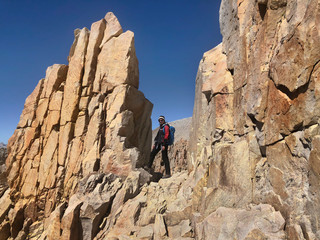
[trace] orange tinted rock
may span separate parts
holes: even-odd
[[[24,108],[22,113],[20,117],[20,122],[19,120],[18,127],[20,128],[28,126],[31,126],[31,123],[35,116],[35,111],[37,107],[41,92],[43,87],[44,79],[41,79],[38,83],[38,84],[34,90],[28,97],[25,102]]]
[[[79,103],[80,91],[81,83],[83,75],[83,70],[85,63],[85,55],[88,42],[89,34],[88,30],[85,28],[80,31],[78,40],[75,49],[73,56],[71,58],[67,75],[66,82],[64,89],[64,95],[62,107],[61,112],[61,125],[65,125],[68,122],[75,122],[77,115],[78,111],[77,107]]]
[[[112,37],[118,37],[123,31],[121,26],[118,20],[115,15],[111,12],[108,12],[105,16],[106,23],[106,27],[105,29],[103,38],[100,48],[102,48],[105,43],[109,41]]]
[[[102,39],[104,35],[104,31],[106,27],[106,22],[103,18],[102,20],[96,22],[91,25],[90,33],[89,37],[88,44],[85,61],[85,67],[82,85],[87,86],[91,85],[94,79],[97,62],[97,58],[99,54],[99,46],[101,43]]]
[[[100,92],[105,93],[111,90],[116,86],[123,84],[128,84],[138,88],[139,84],[138,79],[139,79],[138,62],[135,54],[134,41],[134,35],[131,31],[127,31],[116,38],[113,38],[105,44],[103,46],[99,55],[94,84],[93,89],[94,92]]]

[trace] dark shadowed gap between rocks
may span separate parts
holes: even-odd
[[[265,14],[266,16],[267,9],[267,5],[264,3],[258,3],[259,12],[262,20],[264,20]]]
[[[259,132],[262,132],[262,130],[264,123],[260,121],[257,120],[253,114],[248,114],[248,116],[254,125],[254,128],[257,128]],[[266,146],[264,145],[260,146],[262,145],[258,144],[259,145],[260,152],[262,157],[266,157]],[[256,137],[258,143],[259,143],[258,137]]]
[[[309,88],[310,83],[311,81],[312,75],[317,66],[320,62],[320,60],[318,60],[313,66],[311,71],[307,82],[303,85],[299,87],[295,90],[291,92],[286,86],[282,85],[281,84],[277,85],[274,83],[277,89],[285,94],[292,100],[297,99],[300,94],[304,94]],[[272,78],[269,73],[269,78],[274,82]]]

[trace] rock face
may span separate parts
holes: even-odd
[[[193,119],[193,130],[191,139],[189,169],[198,172],[204,171],[208,174],[203,176],[205,191],[202,195],[204,206],[203,210],[206,216],[220,207],[244,208],[250,203],[271,205],[284,216],[286,237],[290,239],[320,239],[319,214],[319,173],[319,105],[318,83],[320,52],[320,39],[319,34],[320,6],[318,0],[302,1],[297,0],[287,1],[222,0],[220,12],[220,24],[223,37],[223,44],[206,53],[201,61],[197,78],[196,97]],[[264,239],[265,232],[260,237],[251,239]]]
[[[54,239],[62,233],[62,239],[77,239],[71,231],[81,231],[74,228],[78,220],[83,224],[83,228],[88,229],[84,239],[91,239],[97,231],[96,225],[101,223],[102,216],[109,208],[107,202],[114,198],[115,193],[101,196],[95,195],[85,205],[81,197],[81,187],[80,180],[93,174],[115,174],[119,177],[126,178],[132,170],[145,164],[149,154],[151,138],[151,112],[153,106],[138,89],[139,83],[138,61],[136,57],[134,43],[134,35],[130,30],[124,33],[117,19],[112,13],[108,13],[105,18],[92,24],[90,32],[87,28],[75,30],[75,39],[70,51],[68,66],[56,64],[47,69],[45,78],[40,80],[36,88],[27,99],[17,128],[8,143],[8,157],[6,161],[10,194],[5,194],[12,202],[13,208],[7,207],[0,212],[0,217],[9,211],[0,228],[0,235],[16,238],[27,233],[31,223],[48,218],[61,227],[48,229],[48,239]],[[97,175],[95,181],[111,189],[105,180],[109,175]],[[95,196],[105,202],[102,209],[95,209]],[[114,192],[119,189],[115,185]],[[83,233],[77,232],[79,236]]]
[[[0,144],[0,199],[1,197],[8,187],[8,186],[6,178],[6,170],[5,161],[7,157],[7,149],[5,144],[1,143]]]

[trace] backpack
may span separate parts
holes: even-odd
[[[166,123],[166,126],[167,124],[169,128],[169,132],[168,145],[172,145],[174,142],[174,138],[175,128]],[[165,133],[165,128],[163,128],[163,133]]]

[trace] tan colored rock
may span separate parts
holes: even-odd
[[[52,220],[52,228],[43,229],[43,224],[30,225],[30,233],[38,233],[43,238],[78,239],[136,239],[141,238],[198,239],[315,239],[319,238],[319,167],[319,72],[319,37],[317,24],[319,16],[319,5],[316,0],[304,1],[222,0],[220,14],[223,44],[203,54],[197,76],[195,101],[188,167],[189,172],[174,173],[171,178],[149,183],[150,179],[155,179],[142,170],[134,171],[148,162],[151,134],[150,116],[152,105],[138,90],[138,62],[135,55],[133,32],[121,33],[121,26],[111,12],[102,20],[92,25],[90,36],[86,30],[76,30],[74,43],[70,51],[68,73],[65,81],[53,71],[56,65],[48,69],[46,79],[41,81],[35,91],[27,101],[18,128],[9,142],[9,154],[7,162],[8,178],[11,188],[10,196],[15,208],[8,207],[3,212],[8,212],[9,229],[14,230],[14,237],[25,237],[28,216],[34,221],[45,218]],[[4,221],[0,228],[5,234],[8,222]],[[65,210],[59,207],[61,202],[67,202],[69,206]]]
[[[61,220],[61,235],[60,239],[63,240],[74,240],[78,239],[81,235],[81,233],[79,227],[80,221],[79,219],[80,209],[82,202],[77,201],[79,202],[73,202],[72,205],[69,205],[65,212]]]
[[[313,172],[315,175],[320,177],[320,159],[318,153],[319,153],[318,146],[319,146],[318,144],[320,140],[320,136],[318,135],[314,137],[313,142],[313,146],[314,146],[311,152],[310,159],[310,167]]]
[[[102,117],[103,111],[102,107],[103,107],[101,103],[98,106],[98,107],[91,118],[89,123],[87,127],[87,133],[84,140],[84,151],[85,153],[89,152],[89,151],[99,139],[101,133],[100,129],[102,126]]]
[[[112,174],[107,175],[101,174],[94,174],[86,178],[80,183],[79,191],[70,199],[69,205],[62,218],[63,229],[65,229],[61,237],[69,239],[73,233],[84,239],[93,239],[97,232],[101,223],[103,215],[107,212],[114,196],[122,185],[121,181]],[[75,225],[71,229],[67,221],[73,221]]]
[[[288,197],[288,195],[285,189],[285,183],[283,179],[283,172],[280,170],[276,168],[272,167],[269,171],[270,171],[270,181],[273,186],[273,188],[276,194],[280,195],[283,200],[286,200]]]
[[[61,238],[60,237],[61,225],[60,221],[62,217],[64,209],[65,209],[66,205],[67,204],[61,204],[54,210],[48,219],[46,219],[44,223],[47,234],[49,240],[53,240]]]
[[[88,45],[85,60],[85,69],[83,79],[82,86],[88,86],[92,83],[94,79],[97,62],[97,58],[100,48],[99,50],[99,45],[101,44],[104,33],[106,26],[106,21],[103,19],[97,22],[96,22],[91,25],[90,34],[88,42]]]
[[[166,236],[167,236],[167,231],[164,220],[163,216],[161,214],[157,214],[155,217],[154,229],[154,237],[156,240],[161,239]]]
[[[133,167],[137,162],[138,158],[138,154],[137,149],[128,150],[118,155],[114,153],[114,150],[107,149],[103,154],[101,159],[102,163],[102,168],[104,172],[111,172],[120,176],[125,176],[129,174],[133,169]],[[117,151],[123,151],[123,147],[125,147],[120,145]],[[131,161],[132,159],[133,163]]]
[[[85,115],[86,110],[89,102],[90,98],[86,96],[86,93],[84,97],[83,95],[80,99],[79,106],[79,112],[78,116]]]
[[[90,32],[85,28],[81,30],[75,30],[75,39],[68,58],[70,66],[55,64],[47,69],[46,78],[41,80],[35,90],[27,99],[18,127],[8,144],[9,155],[6,163],[10,188],[10,198],[2,197],[3,200],[11,199],[13,206],[23,206],[25,213],[18,222],[16,217],[10,218],[10,229],[20,221],[19,228],[15,228],[14,237],[24,239],[29,233],[28,227],[31,223],[30,231],[33,237],[41,235],[41,239],[58,239],[76,239],[80,236],[91,239],[97,234],[112,202],[121,185],[116,185],[116,181],[104,179],[105,194],[100,194],[100,184],[93,194],[84,191],[80,201],[70,200],[74,195],[79,194],[80,180],[93,174],[115,172],[125,179],[135,167],[143,166],[148,160],[151,135],[151,115],[152,105],[137,88],[139,84],[138,63],[135,53],[133,32],[124,33],[117,19],[112,13],[108,13],[105,18],[93,24]],[[151,180],[143,171],[136,174],[134,183],[131,187],[127,186],[123,196],[125,201],[137,195],[142,184]],[[53,222],[43,229],[44,223],[32,224],[45,219]],[[81,222],[88,232],[84,232],[76,226]],[[60,203],[69,203],[66,211]],[[9,207],[2,211],[4,215],[9,211]],[[102,81],[106,73],[111,75]],[[98,89],[93,91],[97,83]],[[114,187],[114,193],[110,193]],[[103,199],[97,202],[97,198]]]
[[[96,109],[101,105],[98,103],[103,103],[104,101],[104,96],[101,94],[97,94],[97,95],[92,97],[89,103],[88,108],[88,114],[89,118],[91,118],[93,113],[95,112],[95,108]]]
[[[60,111],[50,111],[47,113],[47,117],[45,123],[45,134],[44,138],[47,139],[48,139],[50,134],[54,127],[55,127],[59,126],[60,118]]]
[[[285,239],[285,234],[283,230],[285,221],[279,212],[276,212],[270,205],[262,205],[254,206],[247,210],[241,210],[224,208],[220,208],[215,212],[210,215],[201,223],[197,224],[196,231],[197,238],[202,239],[239,239],[252,239],[252,237],[257,237],[256,239],[265,236],[266,238]]]
[[[74,40],[69,52],[69,55],[67,59],[68,59],[68,62],[70,62],[70,61],[73,56],[75,52],[75,50],[79,37],[81,30],[82,29],[78,29],[78,28],[74,30]]]
[[[198,164],[196,159],[199,159],[201,153],[206,146],[210,145],[209,139],[213,138],[217,141],[224,140],[222,141],[233,142],[232,130],[233,132],[233,86],[232,77],[227,68],[226,62],[226,57],[222,52],[222,45],[220,45],[215,48],[205,53],[200,63],[197,76],[196,85],[196,89],[194,111],[192,121],[192,127],[190,137],[190,143],[189,147],[190,153],[189,169],[191,169]],[[208,151],[206,151],[204,158],[209,158]],[[196,139],[201,139],[197,142],[196,144]],[[214,110],[214,114],[210,113]]]
[[[124,235],[129,236],[132,231],[137,231],[137,227],[135,226],[137,219],[133,216],[137,216],[141,210],[143,206],[143,202],[142,202],[138,199],[136,200],[129,200],[123,207],[120,212],[115,225],[108,233],[107,235],[107,239],[115,236]]]
[[[2,196],[6,190],[7,190],[9,186],[8,186],[6,170],[5,162],[8,154],[6,145],[0,143],[0,196]]]
[[[170,179],[161,179],[158,184],[151,182],[147,189],[141,191],[145,196],[147,205],[142,209],[139,220],[137,224],[144,226],[149,224],[154,223],[156,214],[162,214],[168,209],[165,217],[167,225],[176,225],[177,223],[173,221],[181,216],[177,213],[184,211],[187,206],[188,208],[188,203],[185,198],[191,197],[188,193],[180,192],[180,185],[186,181],[187,177],[187,172],[174,174]],[[185,214],[183,219],[179,219],[176,221],[180,222],[181,220],[188,219],[189,215]],[[172,218],[177,215],[176,219]]]
[[[50,100],[49,106],[49,110],[52,111],[60,111],[62,103],[63,97],[63,92],[59,91],[55,92],[52,96]]]
[[[35,111],[37,107],[41,92],[43,87],[44,79],[41,79],[38,83],[36,87],[32,93],[28,97],[25,102],[23,111],[20,117],[20,120],[18,124],[18,127],[22,128],[27,126],[31,126],[31,123],[35,116]]]
[[[114,120],[117,114],[120,113],[122,107],[123,108],[125,107],[123,106],[125,101],[127,89],[125,85],[119,85],[121,86],[116,87],[112,93],[108,96],[107,105],[106,107],[109,114],[106,118],[106,122],[110,124],[112,120]]]
[[[47,114],[48,109],[49,99],[43,98],[39,100],[37,108],[35,113],[36,115],[36,117],[32,124],[32,127],[35,128],[36,128],[43,125],[45,119],[45,115]]]
[[[193,231],[190,225],[190,220],[184,220],[178,225],[170,227],[168,227],[168,234],[171,238],[175,239],[179,239],[183,237],[192,237],[192,231]]]
[[[98,170],[100,154],[99,153],[99,146],[97,141],[96,141],[92,148],[88,151],[88,153],[84,159],[83,158],[82,167],[83,175],[86,176],[93,172]]]
[[[197,77],[195,101],[189,159],[189,170],[194,170],[196,175],[201,175],[204,170],[208,174],[193,188],[194,203],[200,213],[198,221],[220,206],[244,207],[253,200],[256,204],[268,203],[281,212],[286,222],[286,234],[299,239],[301,233],[311,239],[318,237],[319,227],[310,222],[316,222],[319,217],[317,212],[310,209],[316,209],[319,205],[317,158],[318,151],[313,142],[317,145],[319,115],[318,108],[319,100],[318,96],[319,56],[318,52],[319,44],[318,28],[315,23],[319,17],[317,1],[242,1],[234,1],[222,0],[220,11],[220,24],[223,37],[222,51],[226,56],[226,63],[223,68],[228,70],[220,75],[215,71],[222,63],[214,49],[208,52],[200,63]],[[216,96],[212,92],[228,72],[230,79],[230,96],[224,95],[220,86],[215,90]],[[260,229],[252,229],[246,239],[263,238],[267,235]],[[243,192],[241,197],[232,194]],[[222,170],[226,169],[225,178]],[[305,226],[299,230],[301,224]],[[206,209],[205,213],[200,209]]]
[[[59,151],[58,155],[59,157],[58,161],[59,165],[63,166],[65,165],[65,161],[68,150],[68,147],[69,143],[72,138],[72,134],[74,129],[74,124],[70,122],[71,123],[67,123],[67,125],[63,126],[60,127],[59,138]]]
[[[77,181],[77,179],[71,177],[74,176],[75,174],[75,176],[79,175],[79,174],[81,170],[81,162],[79,161],[80,155],[81,157],[81,152],[83,148],[83,143],[80,138],[75,138],[71,141],[68,154],[68,158],[66,160],[65,174],[64,181],[64,191],[67,196],[71,193],[72,193],[73,187],[69,188],[68,186],[73,186],[73,181]]]
[[[52,132],[44,149],[44,153],[41,157],[39,169],[39,176],[38,180],[40,184],[39,187],[40,191],[42,188],[47,187],[46,184],[47,179],[56,177],[55,176],[55,172],[57,168],[57,154],[55,157],[54,155],[57,150],[58,134],[56,131],[52,131]],[[52,160],[55,159],[55,161]]]
[[[116,86],[123,84],[128,84],[138,88],[139,84],[138,82],[139,76],[138,67],[138,61],[135,55],[134,40],[134,35],[131,31],[127,31],[116,38],[113,38],[105,44],[103,46],[99,55],[94,84],[93,87],[93,91],[96,92],[106,93],[111,90]]]
[[[64,98],[62,106],[61,115],[61,125],[65,125],[68,122],[74,122],[78,112],[77,109],[80,93],[81,82],[83,75],[83,70],[85,63],[85,58],[86,50],[88,42],[89,34],[88,30],[85,28],[80,31],[78,40],[75,48],[74,53],[70,60],[69,67],[67,75],[66,82],[64,89]]]
[[[10,208],[12,204],[12,202],[11,202],[9,194],[10,190],[8,189],[3,195],[0,200],[0,218],[1,222],[2,222],[10,209]]]
[[[65,65],[55,64],[52,66],[48,67],[48,68],[46,72],[46,77],[44,81],[44,84],[43,89],[41,94],[41,98],[50,98],[51,94],[58,90],[60,86],[66,79],[68,68],[69,67]]]
[[[204,78],[202,88],[202,92],[209,97],[218,94],[233,94],[233,79],[231,74],[227,68],[226,56],[222,52],[222,43],[216,47],[208,52],[204,53],[203,58],[202,67],[203,74],[202,72]]]
[[[23,184],[21,192],[23,192],[24,197],[26,197],[26,198],[31,196],[35,196],[37,192],[36,183],[37,185],[38,177],[38,169],[30,169],[29,173],[28,171],[26,177],[26,178]]]
[[[127,176],[130,171],[135,167],[140,167],[147,163],[151,144],[146,140],[151,138],[151,132],[146,130],[151,128],[150,115],[152,104],[148,101],[145,100],[144,95],[133,87],[126,85],[120,85],[111,93],[107,101],[106,109],[109,114],[106,119],[107,128],[105,134],[105,145],[106,149],[103,154],[101,160],[101,165],[105,172],[110,171],[114,173]],[[141,117],[144,121],[136,121]],[[131,146],[131,149],[126,149],[126,146]],[[121,154],[114,154],[118,152]]]
[[[123,209],[123,206],[128,200],[137,196],[140,190],[140,187],[146,183],[150,181],[150,175],[143,170],[141,169],[142,170],[131,172],[130,174],[125,181],[122,187],[117,193],[113,201],[111,209],[110,214],[108,217],[107,222],[108,223],[105,228],[107,230],[111,229],[117,222],[117,220],[119,216]],[[145,197],[144,199],[145,194],[142,192],[139,197],[137,197],[141,205],[145,202]],[[142,233],[143,232],[139,233],[143,235],[146,234],[150,234],[150,229],[146,229],[149,231]],[[153,235],[153,231],[151,226],[152,231],[151,235]]]
[[[86,127],[86,123],[87,117],[84,115],[82,115],[78,117],[76,121],[75,127],[74,134],[75,137],[79,137],[83,135],[85,131]]]
[[[102,48],[105,43],[109,41],[112,37],[118,37],[123,31],[121,26],[118,20],[114,14],[112,12],[108,12],[105,16],[106,26],[104,33],[103,39],[101,43],[100,48]]]
[[[153,239],[153,227],[150,225],[146,225],[148,226],[142,227],[141,228],[138,233],[137,236],[138,239],[151,240]]]
[[[288,226],[288,238],[291,239],[302,239],[304,238],[302,229],[301,228],[299,225],[295,225],[293,226]]]
[[[251,202],[251,197],[250,190],[252,187],[247,183],[250,183],[252,174],[249,160],[249,155],[247,142],[245,140],[232,144],[217,144],[214,150],[215,160],[209,166],[209,172],[207,182],[208,189],[204,196],[204,200],[202,206],[204,212],[208,213],[214,211],[216,207],[220,206],[233,207],[231,206],[244,207]]]

